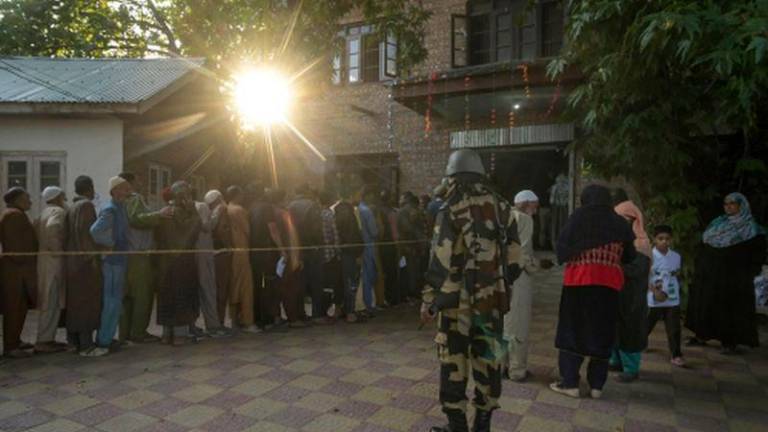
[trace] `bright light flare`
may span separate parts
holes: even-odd
[[[289,80],[276,71],[267,69],[247,70],[236,76],[233,89],[234,95],[234,100],[242,122],[247,126],[267,126],[272,124],[284,122],[287,118],[293,98],[293,92]]]

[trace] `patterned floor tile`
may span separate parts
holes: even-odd
[[[359,421],[342,416],[330,414],[324,414],[305,425],[302,429],[302,431],[309,432],[349,432],[359,425]]]
[[[406,307],[388,309],[366,325],[317,326],[287,333],[267,333],[206,341],[177,349],[156,344],[130,346],[115,354],[99,359],[85,359],[65,353],[4,362],[0,368],[0,431],[57,431],[230,432],[421,432],[446,421],[437,400],[439,372],[430,331],[417,331],[416,310]],[[536,287],[529,367],[534,376],[527,384],[504,382],[498,409],[493,416],[493,431],[527,431],[624,432],[641,431],[765,431],[768,427],[768,349],[762,347],[739,357],[723,357],[714,345],[683,349],[691,367],[683,369],[670,366],[662,325],[651,336],[649,352],[644,354],[640,380],[626,386],[609,378],[601,400],[568,398],[548,390],[556,365],[556,351],[553,345],[560,288],[559,273],[535,275]],[[34,333],[25,328],[25,339],[34,340]],[[765,328],[761,328],[761,339],[766,339]]]
[[[224,413],[224,410],[219,408],[202,405],[192,405],[166,417],[167,420],[186,427],[193,428],[201,426],[209,422]]]

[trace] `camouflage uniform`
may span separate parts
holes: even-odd
[[[449,180],[447,197],[437,217],[427,275],[427,286],[423,293],[423,302],[438,312],[438,332],[435,340],[441,365],[440,398],[443,410],[450,419],[465,419],[467,405],[466,388],[470,370],[475,382],[475,397],[473,403],[477,410],[489,413],[498,407],[498,399],[501,393],[501,372],[506,349],[503,339],[503,316],[509,309],[509,288],[520,272],[518,264],[521,252],[516,223],[511,204],[493,193],[489,187],[479,182],[464,182],[454,177]],[[506,284],[499,246],[502,232],[497,226],[506,232],[508,272]]]

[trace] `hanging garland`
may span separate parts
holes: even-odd
[[[434,82],[437,76],[437,72],[432,72],[429,77],[428,86],[427,102],[427,106],[425,116],[425,139],[429,138],[432,131],[432,108],[433,100]]]
[[[464,123],[464,127],[465,131],[469,130],[471,126],[471,123],[469,107],[469,89],[471,80],[470,76],[466,75],[464,79],[464,106],[465,112]]]

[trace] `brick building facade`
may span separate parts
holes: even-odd
[[[353,173],[368,184],[396,192],[429,193],[440,182],[448,156],[455,148],[472,147],[480,151],[488,167],[511,196],[515,189],[532,188],[544,197],[557,174],[574,171],[575,159],[565,152],[575,133],[573,126],[558,119],[564,96],[578,79],[575,73],[566,73],[559,82],[551,82],[545,75],[545,64],[562,42],[563,13],[558,2],[540,0],[532,9],[525,0],[430,0],[421,2],[432,13],[423,39],[429,54],[426,60],[407,71],[398,70],[395,78],[388,77],[389,40],[379,40],[378,49],[366,40],[369,36],[359,16],[350,16],[341,34],[346,38],[340,58],[335,61],[334,84],[303,103],[295,121],[297,126],[329,159],[324,164],[310,155],[280,162],[297,169],[281,170],[281,181],[288,185],[314,177],[331,187]],[[373,70],[377,65],[381,71],[378,77]]]

